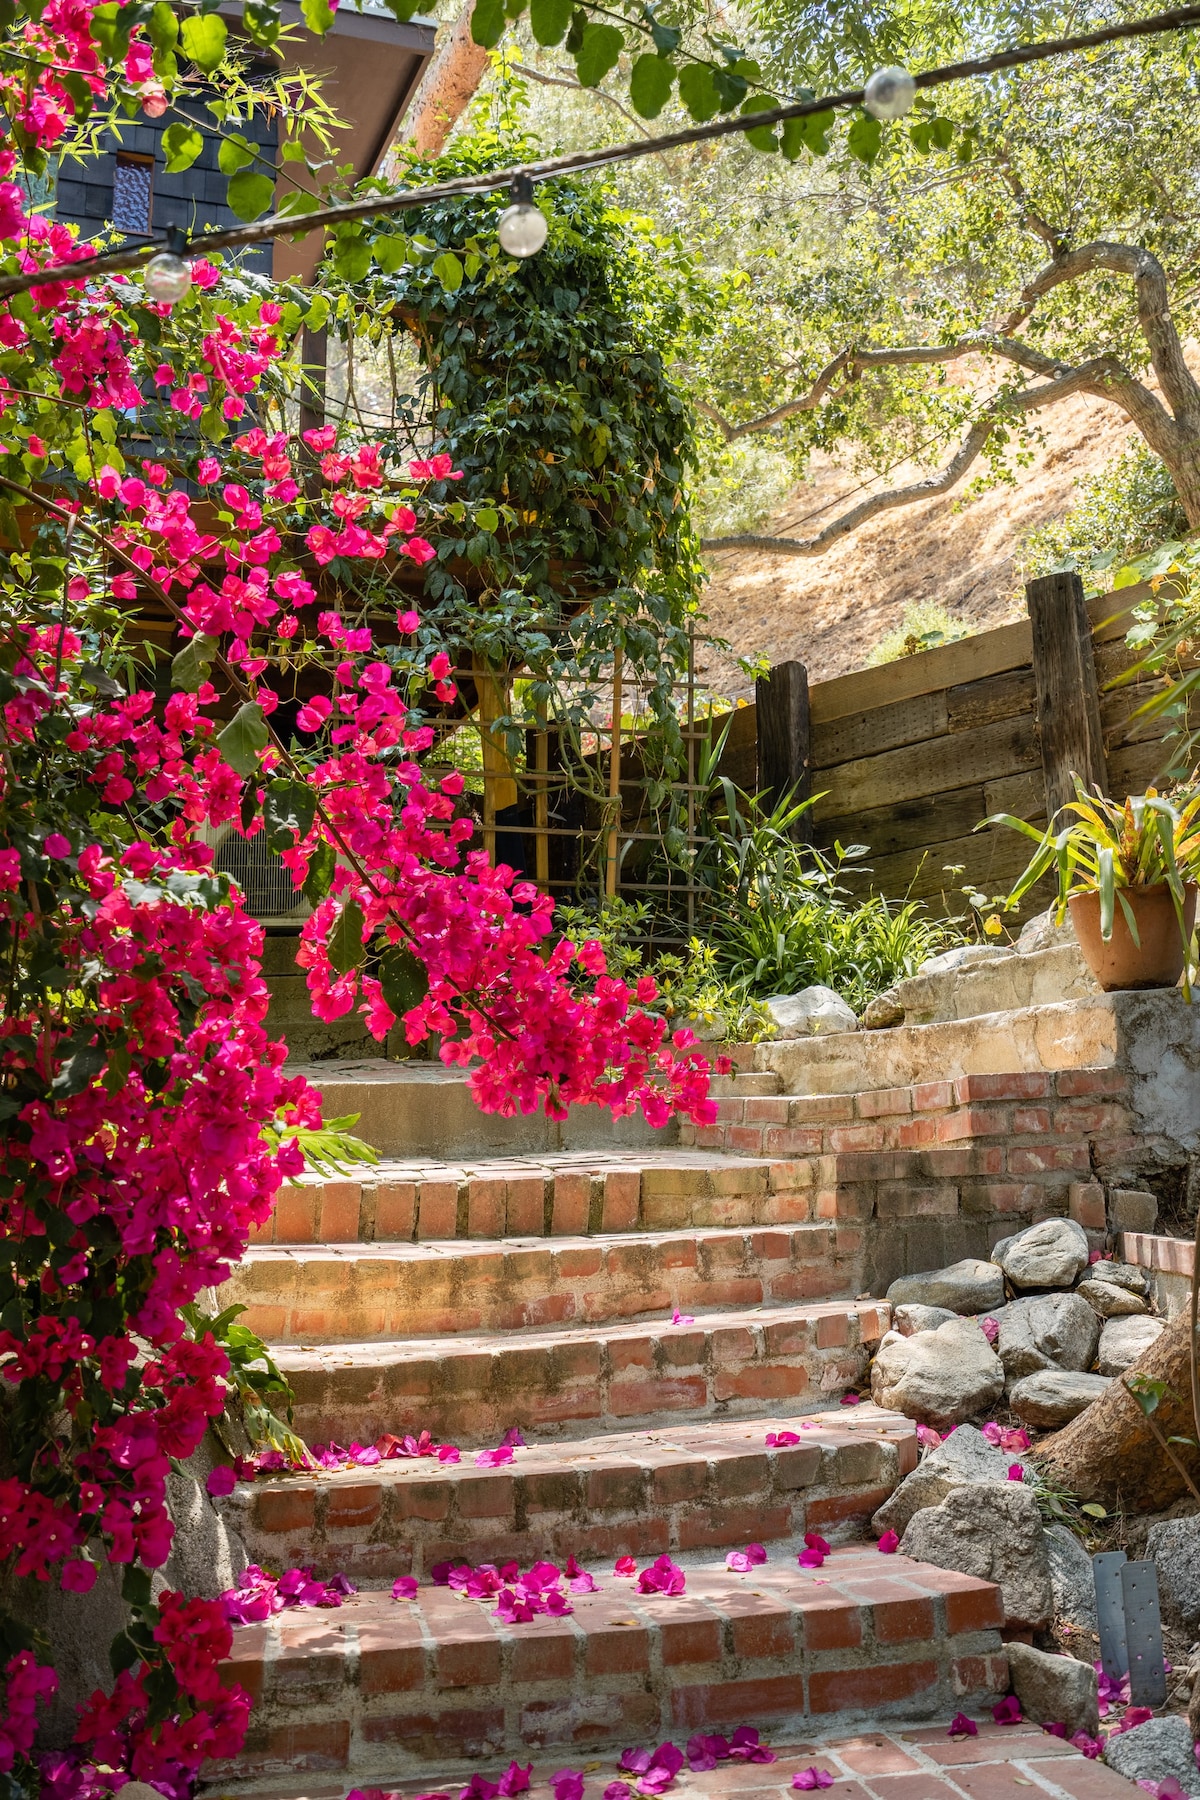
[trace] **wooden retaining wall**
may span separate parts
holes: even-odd
[[[810,780],[815,795],[813,841],[823,848],[840,843],[868,845],[870,873],[854,883],[894,896],[945,897],[950,910],[961,909],[960,889],[967,881],[990,895],[1005,892],[1028,859],[1029,841],[1005,828],[974,832],[979,820],[1006,811],[1044,828],[1047,808],[1031,623],[1028,619],[926,652],[810,686],[808,693]],[[1131,718],[1152,690],[1146,682],[1112,690],[1109,683],[1136,660],[1124,642],[1132,608],[1150,592],[1141,586],[1086,601],[1099,698],[1107,792],[1122,798],[1151,784],[1164,763],[1163,723]],[[757,709],[752,705],[735,713],[721,768],[744,790],[766,785],[759,752]],[[947,873],[947,865],[961,865],[962,873]]]

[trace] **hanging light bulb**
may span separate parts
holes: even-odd
[[[909,111],[915,98],[916,85],[911,73],[899,66],[889,66],[875,72],[867,82],[864,93],[864,104],[868,112],[877,119],[893,121]]]
[[[183,254],[187,247],[187,237],[177,226],[168,229],[166,249],[157,254],[145,265],[144,284],[147,295],[160,303],[173,304],[182,299],[189,290],[192,282],[190,265]]]
[[[528,175],[514,177],[510,193],[512,203],[501,215],[498,222],[498,237],[503,249],[514,258],[525,259],[536,255],[544,245],[548,234],[548,225],[545,216],[534,202],[533,181]]]

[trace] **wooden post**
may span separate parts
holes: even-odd
[[[304,326],[301,335],[301,373],[299,407],[299,429],[303,440],[303,432],[324,426],[326,413],[328,337],[327,328],[316,331]],[[301,457],[306,489],[311,498],[320,494],[324,484],[319,468],[319,455],[306,445],[302,445]]]
[[[811,795],[811,735],[807,667],[795,660],[775,666],[767,676],[756,680],[757,785],[766,795],[768,804],[774,806],[790,797],[794,802],[806,799]],[[793,834],[802,842],[812,842],[811,808],[797,821]]]
[[[495,721],[511,713],[511,686],[507,672],[493,669],[476,657],[473,668],[478,698],[478,720],[480,732],[484,787],[484,846],[490,859],[494,864],[496,852],[496,815],[517,803],[517,789],[504,738],[493,730]]]
[[[1042,576],[1028,583],[1025,591],[1032,628],[1033,662],[1037,696],[1037,717],[1046,796],[1047,818],[1053,823],[1065,802],[1074,798],[1074,775],[1089,788],[1108,789],[1091,628],[1081,578],[1072,570]]]
[[[620,770],[621,756],[621,719],[623,700],[623,647],[618,644],[614,651],[609,777],[610,822],[607,845],[605,893],[608,898],[616,897],[618,888],[619,860],[619,834],[621,806]]]

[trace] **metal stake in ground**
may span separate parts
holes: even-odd
[[[1097,1554],[1093,1558],[1102,1670],[1110,1680],[1120,1680],[1129,1670],[1124,1597],[1122,1583],[1122,1569],[1127,1559],[1124,1551]]]
[[[1156,1565],[1150,1560],[1126,1561],[1120,1571],[1130,1683],[1131,1704],[1156,1708],[1165,1704],[1167,1693]]]

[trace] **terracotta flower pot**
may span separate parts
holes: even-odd
[[[1148,887],[1120,889],[1135,918],[1140,944],[1135,943],[1119,900],[1116,906],[1112,935],[1106,943],[1101,935],[1099,892],[1093,891],[1071,896],[1068,902],[1073,927],[1085,959],[1104,991],[1169,988],[1176,986],[1183,971],[1185,949],[1169,887],[1164,883]],[[1197,886],[1189,883],[1185,891],[1184,920],[1189,939],[1196,916]]]

